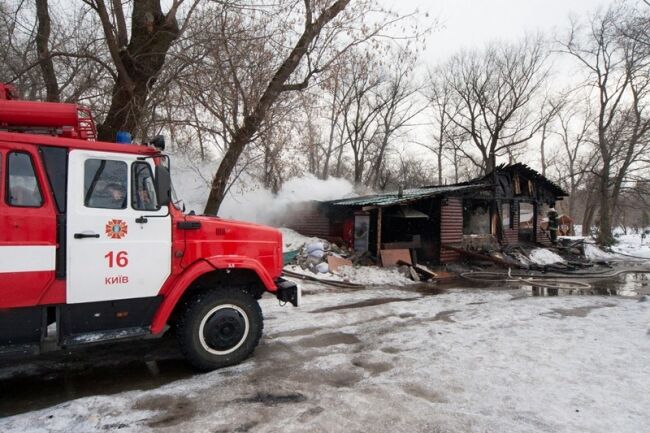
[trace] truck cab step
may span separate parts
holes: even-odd
[[[65,347],[99,343],[109,341],[123,340],[141,337],[148,335],[150,331],[149,327],[134,327],[130,328],[126,328],[103,331],[85,333],[70,335],[63,338],[61,342],[61,346]]]

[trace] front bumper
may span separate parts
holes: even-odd
[[[280,279],[276,280],[277,290],[276,295],[279,301],[286,303],[291,303],[294,307],[298,307],[301,302],[301,287],[297,284],[291,281],[286,280],[282,278],[278,278]]]

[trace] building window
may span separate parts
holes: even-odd
[[[127,193],[128,171],[127,164],[121,161],[94,159],[89,159],[85,161],[84,170],[84,203],[86,207],[94,208],[115,209],[125,209],[127,202]]]
[[[502,206],[502,227],[505,229],[509,229],[513,228],[513,221],[510,203],[503,203]]]
[[[513,178],[514,195],[521,195],[521,188],[520,179],[518,174],[515,174]]]
[[[491,228],[490,207],[488,202],[484,201],[465,201],[463,204],[463,233],[466,235],[474,235],[491,234]]]
[[[7,163],[7,191],[6,200],[9,205],[20,207],[40,207],[43,203],[43,198],[34,169],[33,162],[29,154],[20,152],[12,152],[8,154]]]
[[[521,229],[532,229],[534,226],[535,215],[534,210],[534,206],[532,203],[524,202],[520,202],[519,207],[519,223]]]

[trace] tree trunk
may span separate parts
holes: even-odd
[[[333,92],[332,103],[330,113],[330,125],[328,137],[328,145],[327,150],[325,154],[325,159],[322,172],[321,179],[327,180],[329,176],[329,171],[330,161],[332,154],[333,150],[333,146],[335,135],[336,123],[338,118],[337,103],[336,97],[338,93],[339,81],[338,76],[335,81],[335,86]]]
[[[36,37],[36,44],[40,67],[46,89],[46,100],[50,102],[60,102],[59,88],[53,62],[50,56],[49,43],[51,27],[51,23],[48,6],[48,0],[36,0],[36,7],[38,23],[38,27]]]
[[[384,161],[386,149],[388,146],[389,137],[389,133],[386,128],[384,132],[384,136],[382,139],[382,143],[378,154],[373,164],[372,170],[368,178],[369,181],[367,186],[377,188],[379,185],[381,170]]]
[[[438,175],[438,185],[442,185],[442,148],[441,146],[437,155]]]
[[[458,148],[454,146],[454,179],[455,183],[459,183],[459,167]]]
[[[443,137],[445,133],[444,120],[445,118],[444,111],[441,117],[440,127],[438,133],[439,133],[438,144],[437,160],[438,172],[438,185],[442,185],[442,156],[444,145],[444,141]]]
[[[546,166],[545,148],[546,132],[547,126],[545,123],[542,129],[541,143],[540,144],[541,162],[542,176],[546,176],[547,164]]]
[[[597,241],[599,244],[607,246],[613,244],[611,217],[612,213],[611,204],[611,193],[609,187],[609,183],[610,171],[607,163],[604,163],[605,167],[603,169],[599,182],[600,201],[599,222],[599,231]]]
[[[588,203],[585,209],[582,222],[582,236],[589,236],[591,233],[591,229],[593,222],[593,220],[597,207],[595,204]]]
[[[224,156],[220,164],[213,180],[211,189],[205,209],[203,214],[210,215],[216,215],[226,193],[229,179],[236,165],[239,158],[248,142],[241,134],[237,134],[233,139],[233,141]]]
[[[361,185],[363,176],[363,170],[364,162],[362,158],[360,158],[355,152],[354,159],[354,182],[355,186],[357,186]]]

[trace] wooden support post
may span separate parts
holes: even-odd
[[[380,260],[381,242],[381,238],[382,216],[382,208],[380,207],[376,209],[378,213],[377,216],[377,256]]]

